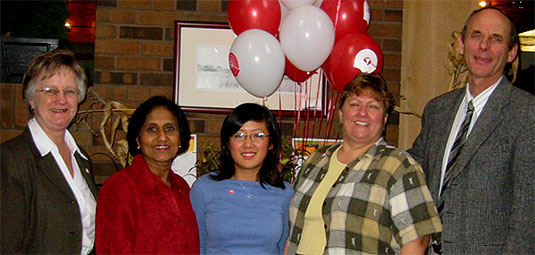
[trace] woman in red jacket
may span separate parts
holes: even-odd
[[[141,104],[132,115],[128,127],[127,138],[130,154],[135,155],[131,165],[110,177],[104,184],[99,194],[97,202],[96,231],[96,245],[97,253],[150,254],[199,254],[199,244],[198,229],[195,216],[189,198],[190,187],[181,177],[173,173],[170,169],[172,161],[177,155],[186,151],[189,146],[190,132],[187,120],[178,106],[171,101],[163,97],[153,97]]]

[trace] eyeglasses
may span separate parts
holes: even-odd
[[[61,94],[61,91],[67,97],[77,97],[79,93],[76,89],[72,89],[68,88],[68,89],[61,90],[54,88],[44,87],[46,88],[41,89],[37,89],[36,92],[41,92],[45,94],[46,96],[53,97],[57,96]]]
[[[248,135],[244,133],[237,133],[231,136],[231,139],[238,142],[242,142],[246,140],[247,137],[249,137],[252,142],[259,142],[263,140],[267,137],[269,137],[269,135],[264,134],[266,133],[258,132],[260,133],[255,133]]]

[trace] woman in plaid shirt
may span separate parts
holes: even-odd
[[[290,233],[287,250],[289,254],[424,254],[429,241],[429,235],[443,230],[431,196],[425,182],[425,176],[419,164],[406,152],[387,144],[382,136],[388,117],[394,106],[394,100],[381,76],[374,74],[360,74],[344,88],[338,105],[340,122],[344,132],[343,142],[327,147],[321,148],[311,155],[303,166],[294,185],[295,193],[292,199],[290,209]]]

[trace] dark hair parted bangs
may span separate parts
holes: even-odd
[[[254,103],[244,103],[235,108],[225,119],[222,126],[220,134],[222,152],[221,157],[221,167],[216,175],[212,176],[213,179],[219,181],[231,178],[235,173],[235,163],[230,153],[229,144],[230,137],[236,133],[247,121],[265,121],[269,134],[269,141],[273,148],[267,152],[261,168],[258,174],[259,183],[264,187],[264,183],[284,189],[283,179],[277,167],[278,158],[281,146],[280,129],[271,111],[265,107]]]
[[[134,156],[139,153],[143,153],[138,149],[136,140],[139,136],[140,131],[144,124],[149,113],[154,109],[158,107],[163,107],[170,111],[177,119],[180,136],[180,146],[177,155],[181,154],[188,150],[191,132],[190,131],[188,122],[185,115],[180,109],[180,107],[170,100],[162,96],[154,96],[144,102],[135,110],[130,119],[126,138],[128,143],[130,155]]]

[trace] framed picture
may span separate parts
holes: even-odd
[[[182,177],[189,185],[191,187],[194,182],[196,181],[197,177],[197,173],[195,165],[197,161],[197,134],[191,134],[190,138],[189,147],[187,151],[180,155],[175,158],[172,163],[171,168],[173,172]]]
[[[264,105],[276,113],[281,109],[282,114],[292,114],[296,110],[315,110],[325,114],[326,93],[322,75],[318,73],[314,74],[310,79],[300,85],[285,76],[278,90],[272,95],[266,99],[253,96],[243,89],[230,71],[228,58],[231,46],[236,37],[227,23],[207,23],[175,21],[175,54],[174,85],[173,100],[185,111],[220,113],[228,113],[241,103],[250,102]]]
[[[325,146],[330,146],[343,141],[342,139],[326,139],[306,138],[308,139],[300,138],[292,138],[292,144],[294,151],[298,151],[298,155],[294,155],[294,159],[296,163],[295,170],[295,176],[297,176],[302,166],[309,156],[318,149]]]

